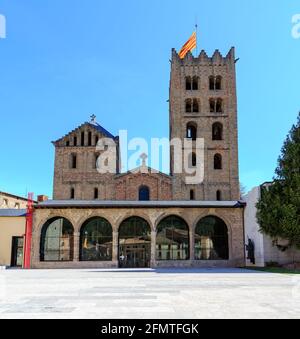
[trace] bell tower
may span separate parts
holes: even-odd
[[[173,48],[172,53],[170,87],[170,139],[178,138],[183,142],[185,138],[192,142],[193,151],[190,156],[189,167],[198,165],[195,148],[197,138],[202,138],[204,142],[204,156],[201,160],[204,168],[204,180],[198,184],[186,184],[186,172],[175,173],[174,168],[175,151],[171,146],[171,174],[173,178],[173,200],[234,201],[240,199],[238,162],[238,137],[236,84],[235,51],[233,47],[224,58],[217,49],[211,58],[203,50],[198,57],[194,57],[190,52],[182,60]]]

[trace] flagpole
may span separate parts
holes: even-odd
[[[198,29],[197,16],[196,18],[196,22],[195,26],[196,34],[196,57],[198,57]]]

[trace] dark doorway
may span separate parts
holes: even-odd
[[[11,265],[13,267],[22,267],[23,265],[23,249],[24,241],[23,237],[13,237],[12,240],[12,246]]]
[[[124,221],[121,225],[119,231],[119,268],[150,268],[151,248],[151,229],[147,222],[143,219],[138,217],[133,217]]]

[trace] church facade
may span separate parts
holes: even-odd
[[[189,52],[184,59],[180,59],[176,51],[172,51],[170,90],[170,146],[173,140],[189,141],[188,164],[192,169],[199,165],[203,174],[202,180],[191,182],[186,180],[190,172],[182,165],[183,171],[178,171],[178,149],[170,147],[170,175],[154,171],[146,166],[145,156],[140,167],[127,173],[120,173],[120,152],[119,137],[113,135],[96,122],[94,117],[55,142],[55,160],[53,200],[41,202],[35,205],[33,222],[32,257],[31,264],[33,268],[134,268],[157,267],[235,267],[244,265],[244,229],[243,218],[245,204],[240,201],[238,161],[238,139],[235,55],[233,47],[224,58],[217,50],[211,58],[203,50],[197,58]],[[99,172],[99,160],[108,149],[97,147],[105,140],[110,140],[115,146],[115,172]],[[185,163],[185,156],[180,153],[179,162]],[[198,139],[202,140],[200,153]]]

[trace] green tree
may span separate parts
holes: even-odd
[[[295,246],[300,248],[300,112],[299,112],[297,124],[293,126],[284,143],[278,162],[278,166],[276,170],[273,184],[267,187],[263,188],[260,200],[257,205],[258,212],[257,217],[261,227],[261,231],[275,239],[281,238],[289,241],[289,247]]]

